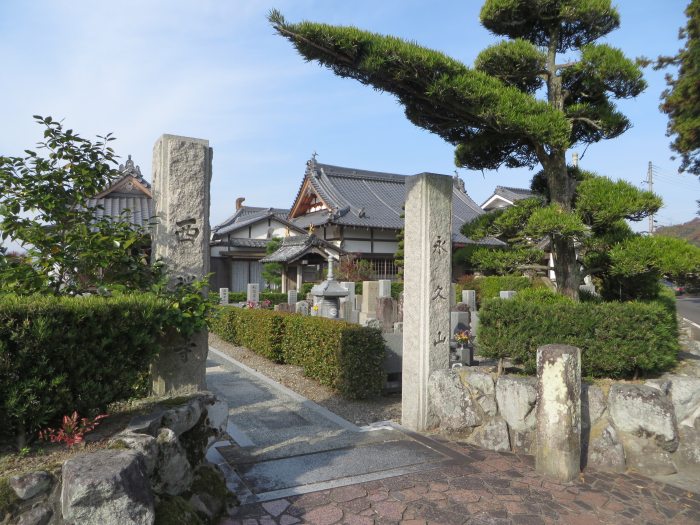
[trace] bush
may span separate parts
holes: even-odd
[[[493,299],[486,301],[480,312],[480,325],[478,333],[479,353],[485,357],[498,358],[509,357],[524,367],[526,373],[535,374],[537,348],[545,344],[560,343],[580,347],[582,354],[582,375],[593,377],[628,378],[660,372],[674,366],[679,349],[676,313],[667,302],[575,302],[566,298],[555,298],[548,293],[529,290],[510,300]]]
[[[139,383],[147,373],[149,364],[157,351],[157,342],[168,308],[168,302],[151,294],[134,294],[109,298],[99,297],[74,297],[4,296],[0,298],[0,418],[21,443],[25,436],[75,410],[87,416],[103,410],[113,401],[132,397]]]
[[[261,302],[265,300],[269,300],[273,306],[275,305],[287,302],[288,297],[286,293],[268,292],[261,292],[259,295]],[[229,292],[229,303],[241,303],[247,301],[247,292]],[[214,294],[218,297],[218,293]]]
[[[484,300],[492,298],[498,298],[501,291],[520,291],[537,285],[527,277],[514,275],[508,275],[504,276],[498,276],[480,277],[468,280],[461,279],[457,286],[458,301],[461,301],[461,290],[476,290],[477,300],[478,305],[483,304]]]
[[[228,342],[246,347],[255,352],[277,361],[302,366],[305,375],[335,389],[346,398],[353,399],[376,397],[381,393],[385,378],[383,367],[385,352],[384,340],[379,330],[321,317],[310,317],[279,312],[223,307],[211,322],[211,330]]]

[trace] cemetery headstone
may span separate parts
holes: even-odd
[[[297,303],[298,299],[298,294],[297,290],[288,290],[287,295],[287,303],[293,305]]]
[[[369,319],[376,319],[376,302],[378,295],[378,291],[379,283],[376,281],[363,281],[362,306],[360,312],[360,323],[364,325]]]
[[[309,303],[306,301],[298,301],[295,306],[295,310],[297,314],[305,315],[309,315]]]
[[[476,290],[462,290],[462,302],[468,304],[472,312],[474,312],[477,310],[476,303]]]
[[[153,154],[153,202],[158,220],[153,233],[153,250],[154,260],[163,260],[168,272],[170,287],[190,283],[207,275],[210,267],[210,234],[209,217],[212,150],[206,140],[164,134],[155,142]],[[208,333],[205,329],[186,340],[174,331],[165,334],[161,351],[152,367],[152,383],[153,393],[160,396],[189,393],[206,388],[205,376],[208,347]]]
[[[229,303],[229,289],[227,288],[220,288],[219,290],[220,300],[220,304],[223,305],[228,305]]]
[[[423,431],[435,423],[430,420],[428,406],[428,380],[431,372],[449,368],[451,263],[452,255],[451,234],[453,177],[426,173],[406,178],[405,232],[404,303],[402,389],[402,425],[412,430]]]
[[[391,297],[391,280],[378,280],[378,286],[377,297],[381,298],[384,297]]]
[[[515,297],[517,293],[516,291],[501,291],[500,290],[499,295],[501,299],[510,299]]]
[[[260,302],[259,290],[259,283],[248,283],[247,288],[247,302],[256,304]]]

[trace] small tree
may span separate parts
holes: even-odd
[[[549,227],[559,290],[564,294],[577,298],[580,279],[575,249],[576,238],[566,235],[575,219],[572,215],[576,183],[566,166],[566,151],[577,144],[586,145],[617,137],[630,128],[630,122],[616,108],[614,100],[636,97],[646,86],[638,66],[618,49],[597,41],[619,26],[619,14],[609,0],[486,0],[480,12],[481,23],[492,33],[509,38],[481,51],[473,69],[443,54],[394,37],[363,31],[353,27],[338,27],[312,22],[288,23],[279,11],[271,11],[269,20],[280,35],[288,39],[305,59],[317,61],[337,74],[394,94],[405,109],[405,113],[411,122],[438,135],[455,146],[455,161],[458,166],[478,170],[542,165],[550,197],[550,211],[540,211],[540,227]],[[567,54],[565,63],[557,59]]]
[[[283,265],[280,263],[271,262],[273,263],[264,263],[262,271],[262,275],[268,286],[273,285],[276,287],[280,287],[282,280],[282,275]],[[278,250],[282,242],[282,239],[278,237],[272,237],[266,245],[266,255],[270,255]]]
[[[46,291],[55,294],[69,294],[109,287],[140,288],[149,286],[157,277],[147,259],[144,249],[149,243],[148,232],[131,224],[126,218],[96,218],[97,206],[90,206],[88,200],[107,187],[119,176],[115,154],[109,144],[113,139],[109,134],[95,142],[83,138],[50,117],[34,116],[35,120],[44,127],[44,141],[39,143],[39,149],[48,152],[44,158],[32,150],[25,150],[26,157],[0,157],[0,235],[3,239],[12,238],[28,251],[24,258],[10,258],[0,254],[0,288],[13,293],[31,293]]]
[[[341,281],[356,282],[370,280],[374,277],[374,272],[371,264],[368,260],[360,259],[355,254],[348,254],[340,257],[339,265],[336,274],[336,278]]]

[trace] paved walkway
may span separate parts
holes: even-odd
[[[210,388],[231,403],[229,430],[236,442],[217,444],[210,458],[224,470],[229,485],[244,502],[220,525],[315,524],[534,524],[700,524],[700,495],[634,475],[611,474],[588,471],[572,484],[551,483],[534,471],[532,457],[484,450],[464,443],[447,441],[437,436],[420,436],[387,426],[361,429],[218,353],[211,350],[207,378]]]

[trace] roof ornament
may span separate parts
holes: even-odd
[[[310,236],[314,235],[314,232],[315,228],[313,224],[310,224],[308,230],[308,235]]]
[[[366,216],[365,207],[361,207],[358,211],[358,217],[363,218]]]
[[[460,177],[457,171],[458,170],[454,170],[453,185],[461,192],[466,194],[465,184],[463,180]]]
[[[123,175],[130,175],[137,179],[141,183],[150,189],[150,184],[146,181],[144,179],[139,166],[135,164],[133,160],[131,155],[128,155],[128,158],[125,164],[119,166],[118,171]]]

